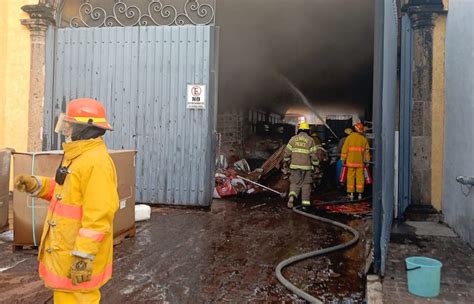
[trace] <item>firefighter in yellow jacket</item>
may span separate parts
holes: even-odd
[[[310,201],[311,187],[313,180],[312,176],[315,168],[319,165],[319,161],[316,155],[317,147],[312,137],[309,136],[309,124],[305,122],[301,122],[298,128],[298,134],[292,137],[286,147],[284,153],[284,163],[289,164],[290,174],[290,190],[289,195],[288,208],[292,208],[294,201],[298,196],[301,190],[302,206],[305,208],[311,205]]]
[[[354,198],[354,189],[358,194],[358,199],[362,199],[362,195],[364,191],[365,180],[364,177],[364,168],[370,160],[370,153],[368,141],[364,134],[364,126],[360,121],[354,125],[355,132],[350,133],[342,146],[341,159],[343,163],[347,168],[347,190],[348,196],[352,201]]]
[[[15,178],[15,189],[51,201],[45,222],[38,255],[39,267],[39,274],[47,287],[54,290],[54,303],[100,303],[100,288],[111,278],[113,254],[113,223],[114,215],[118,207],[117,178],[114,164],[108,153],[102,137],[107,130],[113,130],[106,118],[105,110],[102,104],[96,100],[84,98],[73,100],[68,104],[67,113],[60,118],[56,130],[65,136],[66,141],[63,145],[64,155],[62,163],[58,169],[55,178],[39,176],[20,175]]]

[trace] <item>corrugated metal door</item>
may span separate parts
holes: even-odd
[[[55,121],[69,100],[80,97],[92,97],[104,102],[108,112],[108,117],[115,130],[105,136],[109,149],[136,149],[137,202],[208,206],[212,198],[214,162],[214,137],[217,99],[216,50],[217,29],[213,26],[200,26],[167,26],[88,28],[60,28],[49,39],[55,39],[55,58],[48,63],[48,89],[45,104],[45,149],[59,149],[61,140],[53,132]],[[206,84],[206,109],[187,109],[187,84]]]
[[[374,217],[374,267],[376,272],[383,275],[385,270],[385,261],[388,251],[393,213],[394,199],[394,160],[396,103],[397,89],[397,50],[398,20],[395,0],[376,1],[374,65],[374,119],[375,147],[374,160],[375,164],[374,173],[373,199]]]

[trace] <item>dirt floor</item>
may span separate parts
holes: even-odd
[[[285,302],[300,303],[304,302],[289,292],[277,280],[273,270],[279,262],[291,256],[320,248],[328,247],[349,239],[350,235],[337,228],[306,218],[287,209],[283,201],[259,197],[246,200],[224,201],[215,201],[210,210],[175,208],[155,208],[151,220],[137,224],[137,237],[125,241],[115,247],[113,279],[102,289],[102,303],[162,303]],[[371,240],[363,235],[358,245],[344,252],[302,262],[285,270],[283,274],[298,286],[328,302],[363,303],[365,282],[363,274],[367,252],[364,240]],[[35,250],[28,250],[12,253],[11,243],[0,243],[0,303],[51,303],[51,292],[44,287],[37,276]],[[370,220],[339,219],[362,231],[370,227]],[[11,269],[1,269],[13,265],[19,261],[23,261]]]

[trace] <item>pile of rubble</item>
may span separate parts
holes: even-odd
[[[215,187],[213,197],[218,198],[232,196],[245,193],[248,194],[260,193],[265,191],[269,191],[285,197],[289,189],[289,182],[282,172],[284,149],[284,145],[279,148],[258,168],[252,171],[246,159],[242,159],[233,163],[230,167],[224,155],[219,155],[216,162]]]

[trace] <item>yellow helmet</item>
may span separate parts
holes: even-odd
[[[298,130],[309,130],[310,128],[308,123],[306,122],[301,122],[299,125]]]

